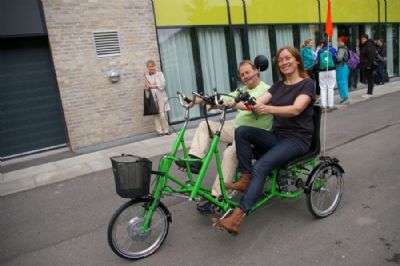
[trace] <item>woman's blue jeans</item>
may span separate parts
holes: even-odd
[[[236,150],[237,154],[239,171],[242,173],[251,173],[251,179],[248,188],[241,198],[239,206],[245,213],[251,210],[251,209],[263,194],[265,179],[273,170],[281,166],[290,160],[304,154],[299,144],[292,140],[287,138],[282,138],[271,132],[257,128],[245,126],[242,126],[236,129],[235,134]],[[252,163],[253,147],[264,154],[255,162],[254,167]]]

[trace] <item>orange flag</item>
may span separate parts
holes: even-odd
[[[328,36],[332,37],[333,33],[333,29],[331,13],[331,0],[327,0],[328,2],[327,13],[325,29],[325,32]]]

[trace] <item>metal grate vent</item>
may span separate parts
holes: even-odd
[[[118,31],[96,31],[98,32],[93,32],[94,42],[95,42],[96,54],[98,58],[104,57],[121,55]]]

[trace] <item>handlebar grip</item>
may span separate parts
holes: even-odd
[[[248,111],[252,111],[252,105],[251,104],[247,104],[245,105]]]

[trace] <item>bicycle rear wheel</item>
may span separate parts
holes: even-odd
[[[316,217],[319,218],[324,218],[330,215],[335,211],[339,204],[343,193],[344,183],[342,173],[338,166],[334,165],[330,165],[326,164],[314,173],[313,182],[309,186],[309,191],[306,196],[308,210]]]
[[[159,205],[154,210],[149,228],[146,232],[142,232],[142,228],[148,211],[149,204],[151,204],[151,199],[136,199],[128,202],[121,206],[115,213],[109,222],[108,231],[108,242],[114,253],[121,257],[126,259],[135,260],[147,257],[157,251],[164,241],[167,236],[169,228],[169,221],[167,211]]]

